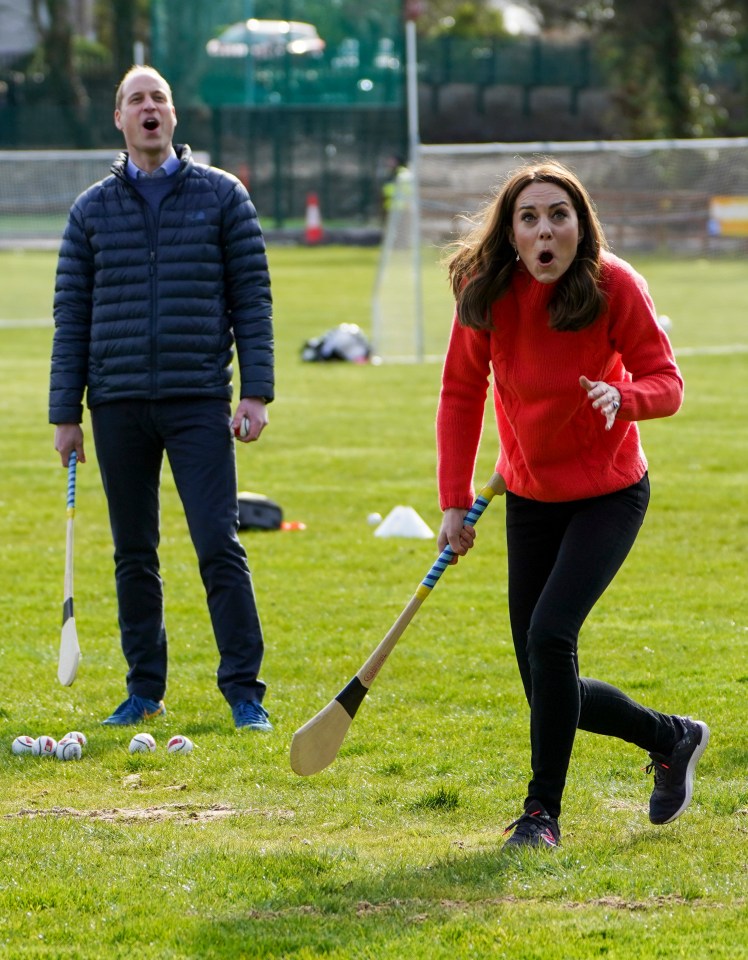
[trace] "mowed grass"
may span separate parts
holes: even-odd
[[[278,397],[261,443],[238,450],[240,487],[278,499],[287,519],[306,523],[299,532],[244,533],[266,636],[266,703],[276,728],[272,736],[238,735],[215,684],[216,653],[189,536],[168,467],[164,468],[162,560],[170,641],[169,716],[148,726],[160,745],[155,755],[131,757],[126,749],[133,730],[103,729],[99,723],[124,696],[124,664],[119,650],[108,522],[87,421],[88,463],[77,471],[75,614],[84,657],[75,686],[62,689],[56,679],[64,558],[66,476],[54,451],[46,411],[53,253],[0,253],[0,455],[2,463],[0,762],[0,955],[9,957],[270,958],[633,958],[746,957],[748,870],[748,603],[745,590],[748,462],[748,331],[745,325],[748,275],[744,261],[636,261],[647,276],[660,313],[668,313],[687,386],[686,405],[675,419],[642,424],[654,490],[650,512],[632,556],[583,629],[579,658],[584,672],[616,683],[649,705],[706,719],[713,730],[689,811],[673,825],[654,829],[647,820],[647,757],[632,746],[582,733],[577,738],[562,817],[563,846],[556,856],[502,857],[502,829],[520,813],[528,773],[528,717],[512,653],[506,606],[502,500],[496,499],[480,522],[476,550],[445,575],[409,628],[364,702],[335,763],[314,778],[296,778],[287,761],[292,733],[340,691],[389,628],[434,560],[434,541],[375,539],[366,515],[407,503],[437,530],[433,426],[440,367],[300,363],[302,342],[344,321],[368,326],[376,250],[271,248],[276,306]],[[74,728],[90,737],[81,763],[13,757],[9,744],[19,733],[60,735]],[[442,277],[434,267],[425,282],[445,296],[428,321],[447,334],[451,306]],[[495,429],[489,420],[476,481],[490,477],[496,457]],[[175,732],[189,735],[197,746],[190,757],[169,757],[164,744]]]

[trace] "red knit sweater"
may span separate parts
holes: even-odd
[[[460,325],[455,315],[444,368],[437,418],[438,478],[441,508],[469,508],[474,496],[473,475],[481,436],[489,375],[493,373],[493,397],[500,444],[497,468],[510,491],[527,498],[548,502],[579,499],[613,492],[639,481],[648,467],[635,421],[672,415],[681,407],[684,386],[667,337],[660,327],[645,280],[625,261],[605,252],[601,284],[610,308],[593,325],[577,332],[560,332],[549,329],[547,307],[555,284],[540,284],[521,265],[515,273],[509,292],[491,308],[494,325],[491,331],[477,331]],[[593,408],[578,380],[581,375],[616,386],[622,397],[613,429],[605,431],[605,417]]]

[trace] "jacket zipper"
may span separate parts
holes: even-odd
[[[157,373],[157,311],[156,307],[157,267],[157,245],[158,223],[153,214],[150,207],[140,194],[128,181],[127,177],[123,174],[115,172],[135,195],[142,208],[149,247],[148,262],[150,289],[150,327],[151,385],[150,389],[151,399],[157,399],[158,378]]]
[[[157,339],[158,327],[156,298],[157,294],[157,246],[158,224],[148,203],[138,194],[142,202],[149,247],[150,314],[150,365],[151,369],[150,378],[150,396],[153,401],[158,398],[158,385],[157,360],[158,356]]]
[[[156,257],[156,245],[150,225],[151,213],[149,208],[146,213],[149,224],[150,253],[149,258],[149,269],[151,293],[150,297],[151,305],[151,317],[150,321],[151,335],[150,343],[151,363],[151,399],[157,399],[157,378],[157,323],[156,290],[157,283],[156,268],[157,264]]]

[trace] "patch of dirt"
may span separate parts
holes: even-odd
[[[5,814],[3,819],[48,817],[59,818],[67,817],[100,821],[118,822],[157,821],[174,820],[182,822],[202,822],[218,820],[236,816],[252,816],[270,819],[293,820],[295,815],[294,811],[281,809],[265,810],[254,808],[238,809],[228,805],[217,804],[204,808],[183,804],[168,804],[141,808],[118,808],[91,810],[81,810],[65,807],[54,807],[44,810],[22,809],[12,814]]]
[[[517,904],[538,904],[542,902],[536,898],[521,898],[510,894],[501,897],[472,900],[441,899],[437,900],[411,899],[397,899],[378,902],[360,901],[352,906],[358,918],[365,918],[393,912],[407,913],[409,922],[418,923],[426,922],[433,917],[433,911],[440,910],[453,914]],[[570,901],[559,904],[574,910],[597,908],[634,912],[659,909],[664,906],[687,906],[694,909],[721,910],[726,904],[709,902],[702,900],[690,900],[672,895],[655,897],[644,901],[632,901],[617,897],[598,898],[587,901]],[[285,916],[316,915],[323,913],[320,907],[310,904],[305,904],[278,910],[250,910],[244,915],[251,919],[261,920],[278,919]],[[742,905],[742,901],[738,900],[730,905]]]

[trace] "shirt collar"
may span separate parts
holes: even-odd
[[[170,154],[164,162],[158,169],[163,169],[168,176],[174,173],[179,169],[180,162],[173,147]],[[136,166],[128,155],[126,168],[128,176],[132,179],[137,179],[140,172],[140,168]]]

